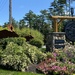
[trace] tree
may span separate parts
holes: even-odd
[[[66,0],[58,0],[58,3],[62,4],[66,4]]]
[[[75,0],[58,0],[59,3],[65,5],[66,9],[66,13],[69,12],[68,16],[69,15],[70,17],[71,13],[70,15],[71,11],[71,3]],[[68,10],[67,11],[67,9],[68,9]]]
[[[18,27],[18,23],[13,17],[12,20],[12,24],[14,28],[17,28]],[[8,24],[9,26],[9,22],[5,22],[3,26],[3,27],[7,27]]]
[[[44,35],[44,30],[45,28],[44,29],[45,25],[47,25],[47,20],[48,16],[47,18],[48,14],[48,10],[41,10],[40,13],[41,13],[40,17],[41,23],[41,31]]]
[[[29,13],[26,14],[24,18],[24,20],[28,23],[30,28],[32,28],[32,27],[34,23],[33,22],[35,18],[36,15],[33,13],[34,12],[30,10]]]
[[[24,19],[21,19],[19,22],[19,28],[21,29],[25,27],[26,27],[26,21],[25,23]]]
[[[50,25],[51,25],[50,21],[51,23],[50,18],[50,16],[48,10],[42,10],[40,11],[41,13],[40,17],[41,23],[41,30],[40,28],[41,31],[44,35],[44,42],[46,42],[46,38],[49,32],[51,32],[51,30],[52,30]]]
[[[19,24],[18,25],[18,21],[16,21],[13,17],[12,20],[12,24],[14,28],[17,28]]]
[[[34,22],[33,28],[39,30],[40,31],[41,24],[40,15],[36,15],[36,19],[35,17]]]
[[[9,22],[5,22],[3,26],[1,27],[7,27],[8,23]]]
[[[64,15],[64,6],[65,2],[64,1],[62,5],[62,2],[59,0],[54,0],[51,4],[52,9],[50,11],[51,14],[54,15]]]
[[[70,15],[71,11],[71,3],[75,0],[66,0],[66,4],[69,6],[66,7],[69,7],[69,17],[71,14]]]

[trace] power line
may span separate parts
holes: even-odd
[[[5,15],[9,15],[4,13],[9,10],[7,10],[8,8],[7,4],[8,6],[8,0],[0,0],[0,23],[1,23],[6,20],[4,19],[6,18]]]
[[[7,0],[1,0],[0,3],[0,12],[3,10],[7,2]]]

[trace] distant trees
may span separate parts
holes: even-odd
[[[75,0],[54,0],[51,4],[51,10],[50,10],[52,15],[61,15],[59,16],[64,15],[62,16],[66,15],[70,15],[68,16],[72,15],[70,14],[71,10],[71,3]]]
[[[24,22],[25,20],[26,22],[30,28],[32,28],[34,23],[34,20],[36,16],[33,12],[33,11],[30,10],[29,12],[25,14],[24,18]]]
[[[51,4],[50,13],[53,15],[61,15],[59,16],[64,15],[65,15],[65,9],[64,9],[66,4],[66,0],[54,0]]]
[[[19,22],[19,29],[21,29],[25,27],[26,27],[26,21],[25,23],[24,19],[21,19]]]
[[[34,14],[33,11],[30,10],[24,17],[24,20],[28,26],[29,27],[33,29],[35,29],[39,31],[43,34],[44,34],[44,35],[46,39],[47,34],[51,31],[50,24],[49,20],[48,22],[49,18],[49,17],[48,13],[49,15],[48,10],[41,10],[39,15]]]
[[[16,21],[13,17],[12,20],[12,24],[14,27],[15,28],[19,27],[18,26],[18,21]],[[3,26],[3,27],[7,27],[8,24],[9,26],[9,22],[5,22]]]

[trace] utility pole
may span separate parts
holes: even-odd
[[[12,33],[14,29],[12,23],[12,0],[9,0],[9,23],[8,28]]]
[[[69,15],[70,17],[71,9],[70,4],[71,0],[69,0]]]
[[[12,0],[9,0],[9,25],[12,25]]]

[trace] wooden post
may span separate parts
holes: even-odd
[[[61,22],[66,19],[72,20],[70,19],[75,19],[74,15],[73,17],[71,16],[50,16],[50,18],[52,18],[54,23],[53,28],[54,32],[58,32],[58,27]],[[58,21],[59,18],[59,23]]]
[[[58,30],[57,19],[54,19],[54,32],[58,32]]]

